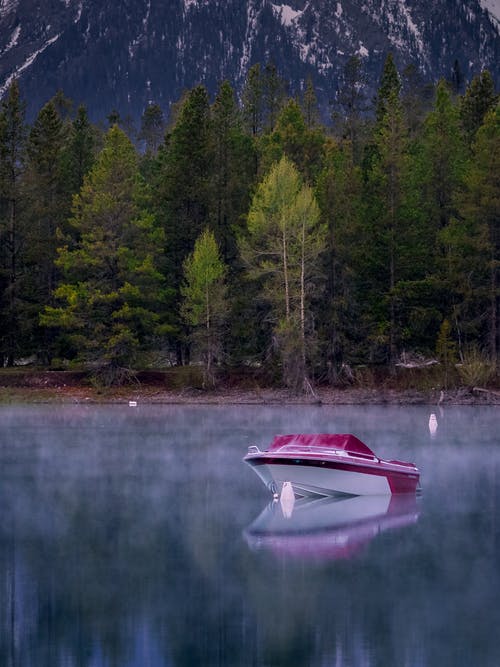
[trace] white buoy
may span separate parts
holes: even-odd
[[[436,416],[433,412],[430,416],[429,421],[429,430],[432,437],[436,434],[438,428],[438,424]]]
[[[295,501],[295,496],[291,482],[285,481],[283,484],[280,497],[280,502],[283,514],[285,518],[290,518],[293,512],[294,505]]]
[[[137,407],[137,401],[130,400],[129,403],[129,407]]]

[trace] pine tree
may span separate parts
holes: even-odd
[[[210,110],[207,91],[203,86],[198,86],[189,92],[179,113],[176,123],[169,136],[165,147],[160,156],[157,190],[160,219],[164,219],[166,236],[168,240],[167,257],[170,282],[179,288],[182,276],[182,264],[187,255],[192,251],[195,241],[208,222],[210,214],[210,173],[212,165]]]
[[[311,77],[309,76],[306,82],[306,86],[302,96],[302,109],[307,129],[311,130],[319,124],[319,113],[317,96],[315,90]]]
[[[63,149],[62,162],[63,179],[66,191],[70,202],[73,195],[78,192],[83,184],[84,177],[90,170],[93,164],[95,157],[97,142],[96,130],[90,123],[85,106],[81,105],[78,109],[75,119],[71,123],[68,136]]]
[[[456,351],[456,346],[451,336],[451,326],[448,319],[444,319],[440,328],[436,343],[436,354],[444,369],[444,386],[446,390],[448,387],[450,372],[453,368],[457,360]]]
[[[54,294],[56,304],[46,306],[41,318],[42,325],[64,331],[78,358],[85,362],[91,362],[98,368],[102,378],[111,383],[120,381],[133,363],[135,353],[150,346],[155,336],[160,337],[169,330],[165,308],[165,288],[163,279],[158,269],[158,255],[163,242],[163,234],[146,208],[147,198],[139,173],[136,153],[128,137],[115,125],[108,132],[103,149],[74,201],[71,225],[75,228],[74,243],[60,247],[57,265],[62,273],[62,278]]]
[[[318,180],[317,197],[322,219],[327,229],[325,261],[326,288],[318,316],[323,352],[324,371],[329,381],[335,384],[350,379],[344,375],[353,362],[365,362],[364,350],[365,336],[360,293],[366,291],[361,279],[363,275],[372,238],[364,238],[362,225],[363,201],[362,177],[360,168],[355,165],[351,143],[347,142],[331,147],[326,157],[325,166]]]
[[[64,122],[69,122],[73,113],[73,101],[65,96],[63,90],[59,89],[53,97],[51,101],[54,107],[59,118]]]
[[[410,137],[414,139],[419,136],[426,113],[428,113],[432,106],[434,91],[432,85],[425,82],[418,68],[413,63],[404,68],[402,75],[402,103],[406,122]]]
[[[404,122],[400,94],[401,84],[391,54],[388,54],[377,97],[377,123],[374,136],[374,150],[368,174],[368,183],[371,197],[369,216],[372,226],[372,240],[378,251],[378,259],[379,265],[373,286],[381,279],[380,289],[388,306],[384,317],[382,304],[378,304],[379,339],[387,345],[388,361],[395,363],[400,333],[397,329],[397,304],[395,291],[396,285],[400,278],[400,251],[404,237],[402,233],[406,223],[403,211],[406,154],[407,148],[407,129]]]
[[[255,150],[251,139],[243,130],[240,112],[236,103],[234,92],[229,82],[225,81],[221,85],[211,109],[211,149],[213,157],[211,172],[212,201],[211,206],[211,223],[225,263],[233,263],[237,255],[236,234],[243,216],[247,212],[250,198],[250,189],[253,182],[254,172]]]
[[[23,198],[21,190],[21,181],[24,169],[27,129],[25,123],[25,103],[21,100],[17,80],[13,80],[0,109],[0,317],[2,324],[0,331],[0,360],[3,364],[12,365],[16,356],[23,352],[22,345],[26,345],[25,334],[25,325],[22,315],[22,283],[24,276],[24,262],[22,254],[25,246],[25,232],[23,217]]]
[[[338,129],[338,135],[350,141],[355,159],[358,160],[361,153],[361,148],[364,122],[363,117],[368,108],[365,91],[367,82],[362,60],[359,56],[352,56],[347,62],[343,71],[337,97],[338,108],[333,109],[332,118]]]
[[[263,128],[264,105],[263,92],[263,83],[260,64],[256,62],[248,71],[242,95],[243,109],[242,111],[245,125],[249,133],[254,137],[260,134]]]
[[[204,86],[197,86],[187,94],[179,110],[175,125],[167,136],[165,145],[159,152],[155,186],[155,204],[157,219],[163,226],[166,239],[164,272],[168,283],[174,291],[175,311],[179,313],[180,301],[180,288],[183,277],[182,268],[184,260],[193,250],[195,241],[211,220],[213,202],[211,176],[214,158],[213,153],[211,118],[208,94]],[[183,346],[182,321],[178,319],[179,333],[175,341],[179,363],[184,361],[188,352]]]
[[[274,131],[263,136],[260,141],[261,161],[261,171],[267,171],[273,163],[279,161],[283,155],[287,156],[296,166],[309,183],[314,183],[322,166],[322,160],[327,140],[326,135],[321,128],[308,129],[305,119],[299,104],[294,100],[289,100],[283,107],[276,121]]]
[[[444,236],[457,213],[457,195],[461,188],[465,166],[465,147],[460,129],[458,109],[453,99],[447,83],[441,80],[437,86],[433,108],[424,121],[422,134],[414,158],[414,189],[417,194],[415,206],[423,232],[421,236],[421,245],[423,253],[427,252],[427,279],[421,283],[426,297],[428,313],[434,318],[435,336],[442,320],[448,318],[456,326],[456,310],[458,297],[453,286],[453,274],[449,243]],[[435,317],[431,315],[431,310],[435,312]]]
[[[500,349],[500,205],[500,107],[487,113],[483,124],[477,132],[471,161],[464,179],[464,191],[459,196],[459,210],[461,215],[452,221],[443,236],[448,248],[453,284],[460,297],[456,311],[465,332],[469,334],[468,344],[473,342],[486,349],[492,362],[497,363]]]
[[[491,74],[486,70],[479,75],[473,78],[460,102],[460,116],[466,139],[468,145],[472,146],[477,131],[482,124],[486,113],[497,105],[499,97],[495,92],[494,83]]]
[[[225,278],[227,274],[227,269],[220,257],[219,250],[214,235],[207,227],[196,241],[193,252],[188,256],[184,263],[184,283],[181,288],[183,298],[182,315],[192,331],[191,337],[194,343],[196,351],[203,357],[205,369],[205,381],[211,385],[215,384],[214,362],[222,355],[222,340],[223,330],[228,311]]]
[[[108,122],[109,128],[111,128],[115,125],[120,125],[121,123],[121,118],[120,114],[116,109],[112,109],[111,111],[106,118],[107,118]]]
[[[378,124],[382,121],[390,109],[394,104],[394,100],[399,99],[401,88],[401,81],[393,57],[392,53],[389,53],[385,62],[376,97],[376,117]]]
[[[414,217],[421,231],[419,239],[420,256],[427,257],[427,275],[421,277],[420,286],[414,282],[413,288],[415,312],[419,317],[410,323],[414,332],[421,329],[426,318],[429,326],[426,335],[429,348],[431,338],[436,336],[442,319],[449,319],[457,332],[459,344],[462,335],[457,325],[457,304],[460,299],[454,285],[454,272],[450,249],[454,243],[445,238],[450,232],[450,226],[457,213],[457,195],[461,188],[466,162],[466,153],[461,131],[457,105],[446,82],[442,80],[437,85],[433,108],[424,121],[421,135],[414,154],[412,169],[412,186],[415,194]]]
[[[35,331],[38,342],[38,357],[45,362],[49,361],[52,353],[52,340],[50,331],[37,329],[39,311],[46,305],[51,303],[58,275],[57,269],[55,265],[58,230],[63,230],[70,211],[71,202],[66,189],[67,185],[63,168],[63,158],[67,137],[68,126],[64,124],[57,112],[54,102],[50,100],[40,111],[30,131],[28,139],[25,184],[29,230],[27,241],[26,261],[29,268],[29,277],[26,282],[25,297],[32,305],[31,312],[27,312],[25,316]]]
[[[422,176],[421,188],[423,197],[422,206],[425,211],[431,226],[435,232],[446,227],[455,211],[455,196],[463,176],[465,161],[465,149],[461,136],[458,110],[452,99],[448,86],[445,81],[440,81],[437,87],[434,108],[428,115],[425,121],[423,131],[420,169]]]
[[[462,93],[464,80],[464,76],[461,68],[458,59],[455,58],[451,74],[451,81],[450,81],[453,94],[457,96]]]
[[[141,127],[138,138],[144,142],[145,150],[146,154],[150,156],[156,153],[163,139],[165,128],[165,123],[162,109],[157,103],[150,103],[145,109],[141,119]]]
[[[264,126],[267,132],[273,131],[279,114],[286,100],[286,86],[285,82],[278,73],[276,66],[272,63],[266,64],[262,81],[264,109]]]

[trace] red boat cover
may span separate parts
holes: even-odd
[[[268,451],[272,451],[277,450],[284,446],[289,445],[317,447],[326,447],[339,450],[344,450],[351,453],[374,455],[367,445],[366,445],[356,437],[350,434],[291,434],[289,435],[281,435],[275,436],[270,446]]]

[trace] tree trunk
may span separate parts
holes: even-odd
[[[9,225],[9,250],[10,254],[9,281],[9,332],[8,339],[7,362],[9,366],[13,366],[15,355],[15,340],[17,325],[15,313],[16,304],[17,278],[16,236],[16,200],[11,198],[10,202]]]
[[[490,298],[491,306],[489,343],[490,351],[490,358],[492,363],[496,364],[497,360],[498,346],[498,307],[497,284],[497,273],[495,264],[494,251],[493,251],[491,260],[490,279]]]
[[[307,375],[306,370],[305,336],[305,225],[302,223],[301,252],[301,265],[300,288],[300,323],[301,345],[301,352],[304,381]]]
[[[390,246],[389,250],[390,256],[390,283],[389,287],[390,291],[390,321],[389,344],[389,352],[391,369],[395,361],[396,352],[395,351],[395,306],[394,299],[395,277],[395,228],[396,206],[395,200],[396,196],[395,191],[397,178],[395,177],[394,166],[391,170],[390,215],[390,237],[389,242]]]
[[[289,285],[288,268],[287,245],[286,229],[286,225],[284,225],[282,235],[282,243],[283,265],[284,284],[285,290],[285,309],[286,321],[288,322],[290,318],[290,304]]]
[[[212,355],[211,334],[210,327],[211,329],[210,316],[210,310],[209,289],[207,283],[205,291],[206,322],[206,377],[209,382],[213,381],[212,380]]]

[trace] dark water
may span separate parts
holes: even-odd
[[[439,426],[435,438],[429,436],[429,408],[337,407],[270,408],[252,407],[5,407],[0,407],[0,664],[9,667],[145,667],[174,666],[343,667],[500,666],[500,472],[499,411],[495,408],[447,408],[437,415]],[[414,460],[421,469],[423,492],[417,503],[391,505],[379,499],[351,504],[344,501],[310,507],[296,504],[289,520],[284,518],[279,503],[269,506],[270,496],[254,472],[240,461],[250,443],[265,444],[278,432],[354,432],[381,456]]]

